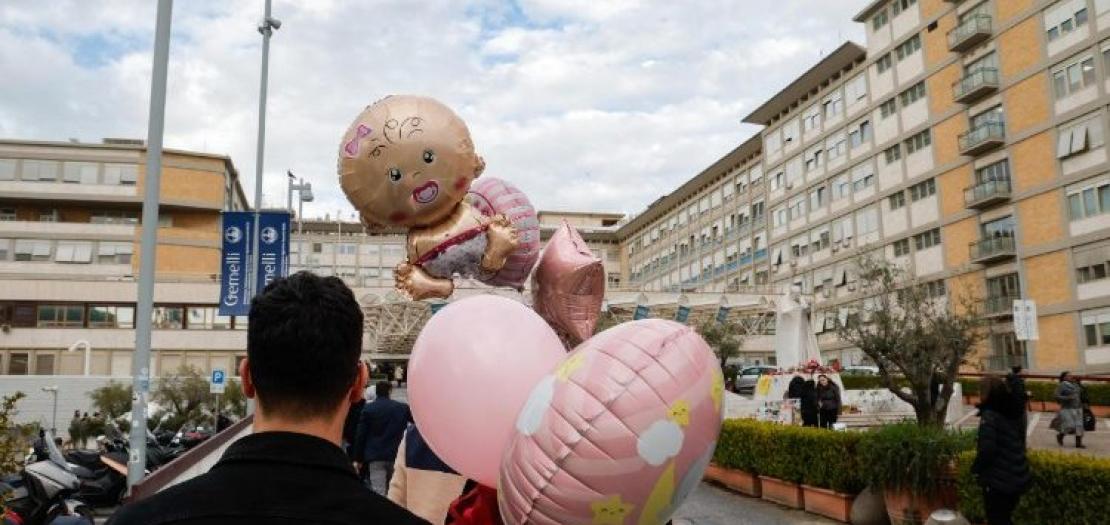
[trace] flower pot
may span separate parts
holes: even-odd
[[[922,494],[917,494],[912,491],[903,489],[893,490],[889,489],[884,491],[884,498],[888,515],[892,525],[921,525],[926,521],[934,510],[945,508],[954,508],[956,499],[953,491],[943,490],[935,494],[928,495]]]
[[[761,483],[759,476],[740,470],[725,468],[714,464],[710,464],[706,471],[705,477],[743,494],[758,498],[762,496]]]
[[[804,507],[804,497],[802,489],[799,484],[794,483],[767,476],[759,476],[761,481],[762,499],[774,502],[791,508],[800,509]]]
[[[804,504],[804,509],[808,512],[823,516],[846,523],[850,522],[851,512],[854,496],[826,489],[806,485],[802,485]]]

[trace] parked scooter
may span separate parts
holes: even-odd
[[[92,508],[72,496],[79,490],[81,483],[77,476],[71,471],[61,452],[55,444],[51,433],[46,433],[45,445],[50,459],[38,461],[26,466],[19,475],[0,479],[0,483],[12,487],[6,503],[12,513],[25,525],[48,525],[60,516],[79,516],[87,518],[92,524]]]

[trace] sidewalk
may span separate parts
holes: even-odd
[[[674,525],[830,525],[839,523],[797,510],[791,510],[763,500],[739,495],[714,485],[703,482],[678,511],[673,518]]]
[[[1047,450],[1067,453],[1088,455],[1102,457],[1110,457],[1110,419],[1104,418],[1097,419],[1096,431],[1085,432],[1084,441],[1085,449],[1075,449],[1074,444],[1074,436],[1066,436],[1064,442],[1065,446],[1061,447],[1056,443],[1056,432],[1049,427],[1051,421],[1056,414],[1052,412],[1030,412],[1027,444],[1030,449]],[[973,430],[977,428],[979,421],[978,417],[972,416],[960,427],[966,429]]]

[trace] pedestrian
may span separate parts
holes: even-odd
[[[818,376],[818,381],[816,387],[816,395],[819,411],[819,426],[822,428],[831,428],[836,423],[841,407],[841,397],[839,388],[835,383],[831,382],[827,375],[822,374]]]
[[[458,474],[439,458],[430,448],[414,424],[409,424],[403,440],[398,450],[392,478],[389,484],[388,498],[422,518],[432,523],[444,523],[451,503],[463,494],[467,479]]]
[[[376,524],[427,524],[410,512],[365,488],[340,447],[344,420],[350,405],[360,397],[369,372],[359,361],[363,334],[363,314],[351,290],[338,277],[319,277],[306,271],[274,280],[251,302],[247,335],[247,356],[238,367],[245,396],[256,399],[252,433],[232,443],[219,461],[208,472],[119,509],[110,520],[109,525],[188,525],[328,523],[333,525]]]
[[[1024,380],[1021,375],[1023,368],[1019,365],[1011,366],[1011,372],[1006,376],[1005,381],[1009,390],[1009,395],[1020,415],[1022,432],[1021,433],[1023,442],[1025,441],[1028,424],[1028,415],[1027,411],[1028,395]]]
[[[971,469],[983,491],[983,498],[988,525],[1009,525],[1013,523],[1011,516],[1021,496],[1031,482],[1031,475],[1025,448],[1024,430],[1021,425],[1021,417],[1024,411],[1013,399],[1016,395],[1003,380],[996,376],[986,376],[980,383],[979,425],[976,456]]]
[[[1059,384],[1055,392],[1055,397],[1060,407],[1058,414],[1052,423],[1057,432],[1056,439],[1059,446],[1063,446],[1065,434],[1075,434],[1075,448],[1086,448],[1082,443],[1084,433],[1083,416],[1083,410],[1081,398],[1081,387],[1075,383],[1074,377],[1066,370],[1059,375]]]
[[[404,386],[406,378],[407,371],[403,365],[398,365],[394,372],[394,376],[398,387]]]
[[[801,389],[801,394],[800,409],[804,426],[811,427],[815,427],[819,426],[820,418],[819,406],[817,392],[817,386],[812,377],[805,380]]]
[[[367,403],[365,395],[355,402],[351,404],[344,422],[343,431],[343,447],[351,461],[355,461],[356,455],[354,449],[354,445],[357,434],[357,430],[362,411]]]
[[[407,404],[390,399],[391,385],[388,381],[381,381],[376,384],[376,399],[365,406],[361,414],[356,433],[355,445],[356,463],[371,489],[381,495],[386,496],[398,450],[406,428],[413,421],[410,409]]]

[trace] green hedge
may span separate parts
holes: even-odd
[[[1048,451],[1029,451],[1028,456],[1033,477],[1033,481],[1028,491],[1021,497],[1013,518],[1013,522],[1027,525],[1093,525],[1106,523],[1110,514],[1107,504],[1110,500],[1110,459]],[[970,521],[985,522],[981,489],[970,470],[976,454],[972,451],[962,454],[959,458],[958,488],[960,499],[960,510]]]
[[[775,423],[733,419],[724,422],[713,461],[721,466],[846,493],[857,493],[863,486],[856,447],[863,434],[856,432],[835,432],[821,429],[780,425]]]
[[[1038,402],[1054,402],[1056,389],[1058,384],[1056,381],[1038,380],[1026,380],[1026,389],[1031,392],[1031,400]],[[884,389],[879,376],[842,376],[841,379],[846,390]],[[1092,383],[1084,384],[1088,392],[1092,406],[1110,406],[1110,383]],[[963,395],[977,395],[979,391],[979,378],[961,378],[957,381],[962,385]],[[895,384],[906,385],[904,380],[898,379]]]
[[[863,479],[870,485],[887,489],[907,489],[917,492],[929,493],[939,489],[938,481],[951,466],[959,454],[974,447],[974,433],[948,430],[935,427],[923,427],[911,422],[887,425],[864,433],[858,447],[858,453],[861,457],[860,466]]]

